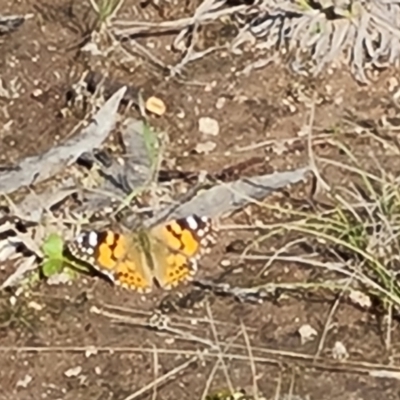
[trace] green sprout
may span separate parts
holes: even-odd
[[[101,24],[101,25],[106,24],[114,17],[124,3],[124,0],[90,0],[90,4],[95,11]]]

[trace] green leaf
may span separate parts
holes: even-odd
[[[51,233],[46,239],[42,246],[42,250],[45,256],[43,262],[41,266],[42,272],[47,278],[59,273],[63,270],[63,261],[64,263],[63,251],[64,245],[63,240],[57,233]]]
[[[61,272],[63,268],[63,263],[62,259],[49,259],[45,261],[44,261],[42,265],[42,269],[43,275],[47,278],[51,277],[52,276]]]
[[[63,250],[64,244],[62,238],[57,234],[53,233],[49,235],[45,241],[42,246],[42,250],[45,255],[46,256],[50,259],[54,259],[61,260],[63,257]]]
[[[152,166],[154,166],[154,164],[157,158],[157,154],[158,140],[157,135],[150,125],[144,122],[143,127],[143,136],[148,155],[150,159]]]

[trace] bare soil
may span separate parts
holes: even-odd
[[[148,296],[141,296],[113,286],[98,278],[84,277],[67,286],[50,286],[44,283],[13,304],[10,294],[2,294],[0,300],[0,399],[100,399],[124,399],[170,371],[193,359],[173,376],[154,385],[138,397],[142,399],[200,399],[203,393],[229,387],[228,376],[234,388],[243,388],[251,394],[255,383],[265,398],[272,399],[278,393],[282,399],[351,400],[400,399],[398,380],[369,376],[362,367],[370,363],[398,366],[399,328],[393,321],[391,350],[387,352],[381,318],[342,301],[334,316],[318,361],[312,362],[335,296],[285,296],[254,304],[239,303],[228,297],[218,297],[191,286],[184,286],[167,294],[159,290]],[[170,164],[185,170],[218,172],[225,167],[261,156],[265,162],[256,164],[250,172],[265,173],[308,165],[306,142],[298,140],[289,145],[268,144],[243,151],[237,150],[273,139],[296,138],[309,117],[303,100],[315,89],[319,98],[314,124],[316,134],[341,124],[345,111],[351,110],[362,118],[375,119],[395,113],[388,88],[393,71],[383,71],[370,87],[360,87],[344,68],[313,80],[294,76],[281,65],[273,65],[246,75],[238,74],[249,62],[250,58],[217,52],[189,65],[185,71],[189,80],[209,83],[206,87],[169,80],[149,68],[144,61],[132,67],[133,73],[111,62],[107,67],[111,77],[164,99],[168,109],[165,115],[151,120],[152,125],[168,134],[170,143],[165,152]],[[89,66],[78,50],[90,19],[76,21],[87,7],[78,5],[71,13],[69,0],[15,2],[0,0],[1,13],[35,14],[18,31],[0,38],[0,75],[6,88],[17,87],[18,98],[0,100],[0,166],[9,166],[25,156],[39,154],[68,137],[81,117],[79,113],[62,114],[67,92]],[[198,275],[212,279],[228,271],[218,263],[231,255],[228,251],[233,242],[250,243],[254,238],[252,231],[232,232],[222,237],[211,255],[204,260]],[[267,279],[286,282],[307,280],[311,272],[295,265],[274,264]],[[389,159],[382,148],[374,148],[368,138],[352,135],[346,141],[359,156],[375,150],[376,157],[395,167],[399,160]],[[252,223],[256,218],[266,223],[273,221],[267,212],[252,207],[250,212],[238,212],[223,223]],[[148,326],[146,321],[161,305],[168,310],[171,330],[157,331]],[[263,264],[247,262],[238,266],[229,281],[243,284],[260,270]],[[198,131],[198,121],[204,115],[218,120],[221,133],[206,139]],[[142,42],[172,63],[174,58],[165,48],[171,38],[151,37]],[[332,358],[332,348],[337,340],[344,344],[354,365],[344,367]],[[302,345],[297,330],[307,323],[319,332],[317,339]],[[343,154],[323,143],[314,150],[326,157],[340,159]],[[205,155],[194,152],[197,144],[207,140],[215,141],[216,149]],[[347,179],[332,168],[323,171],[326,179],[333,182]],[[184,14],[186,10],[164,6],[169,19]],[[220,364],[215,346],[223,353],[236,355]],[[136,1],[126,1],[121,12],[128,16]],[[303,197],[307,187],[293,188],[294,197]],[[145,12],[157,19],[161,18],[150,5]],[[221,36],[218,32],[205,34],[205,41]],[[11,271],[2,269],[0,277],[2,281]],[[220,98],[226,99],[222,108],[215,107]],[[249,353],[246,339],[251,342],[253,355]],[[122,321],[115,315],[125,316]]]

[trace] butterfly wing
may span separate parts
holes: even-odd
[[[151,290],[153,283],[153,276],[148,266],[143,252],[138,244],[137,236],[133,235],[129,236],[109,231],[98,232],[92,231],[88,231],[80,234],[68,247],[69,252],[76,258],[89,264],[100,273],[106,276],[116,284],[140,292],[147,292]]]
[[[213,243],[211,219],[194,215],[188,217],[170,221],[164,224],[154,227],[150,231],[150,236],[152,239],[152,247],[154,275],[161,287],[168,289],[177,285],[181,282],[192,279],[197,270],[197,260],[208,248],[209,244]]]

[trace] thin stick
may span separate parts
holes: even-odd
[[[212,382],[218,368],[221,363],[221,359],[217,359],[215,363],[213,368],[208,378],[204,389],[200,400],[204,400],[208,397],[207,396],[209,393]],[[240,334],[242,332],[238,332],[229,342],[223,351],[223,355],[226,355],[226,353]]]
[[[328,184],[322,178],[316,165],[314,154],[312,147],[312,132],[315,116],[315,92],[313,100],[310,111],[310,115],[307,127],[308,139],[308,154],[310,162],[310,167],[314,174],[317,180],[317,183],[321,184],[324,189],[329,192],[330,188]]]
[[[280,370],[279,373],[278,383],[276,389],[275,393],[274,400],[278,400],[282,398],[281,396],[282,378],[282,370]]]
[[[293,395],[295,379],[295,373],[294,369],[292,369],[291,380],[289,390],[288,396],[288,400],[293,400]]]
[[[158,348],[154,347],[155,350],[153,354],[154,355],[153,359],[154,363],[154,381],[158,380],[157,379],[159,363],[158,360],[158,354],[157,349]],[[157,396],[157,384],[155,384],[153,388],[153,391],[152,400],[156,400]]]
[[[346,293],[348,288],[349,288],[350,284],[353,280],[352,278],[349,278],[345,286],[339,295],[332,307],[328,315],[321,338],[318,345],[317,351],[315,354],[315,359],[319,358],[325,342],[328,332],[329,332],[332,318],[338,307],[340,303],[340,301],[344,293]]]
[[[368,376],[384,376],[400,380],[400,368],[389,365],[374,363],[363,361],[354,361],[348,360],[339,362],[329,359],[318,359],[319,363],[313,362],[314,356],[303,353],[299,353],[274,349],[253,347],[253,352],[255,351],[272,356],[278,356],[279,359],[270,358],[259,356],[254,356],[254,362],[273,365],[282,365],[281,357],[286,357],[293,363],[297,361],[299,365],[316,369],[317,368],[322,370],[364,374]],[[153,354],[154,348],[137,347],[87,346],[54,346],[48,347],[26,346],[0,346],[0,352],[6,353],[10,352],[21,353],[58,353],[62,352],[79,353],[85,353],[89,350],[108,354],[121,353],[144,353]],[[232,353],[224,354],[211,352],[207,349],[199,353],[199,350],[190,350],[168,349],[162,348],[157,350],[160,354],[171,355],[180,355],[198,357],[213,359],[223,357],[224,359],[248,362],[249,360],[247,355]],[[233,348],[243,350],[244,346],[232,345]]]
[[[206,304],[206,309],[208,316],[210,320],[210,325],[214,338],[216,347],[218,348],[218,352],[219,356],[218,357],[221,363],[224,373],[229,389],[233,394],[234,390],[234,389],[231,381],[229,376],[228,369],[227,369],[221,349],[221,346],[218,338],[218,334],[214,323],[212,313],[208,301]]]
[[[162,383],[170,378],[174,375],[180,372],[185,369],[197,360],[199,358],[196,356],[194,357],[193,357],[189,360],[163,375],[134,393],[125,398],[124,400],[133,400],[137,398],[145,393],[154,387]]]
[[[250,365],[252,374],[253,384],[253,392],[254,400],[258,400],[259,399],[258,394],[259,392],[257,383],[256,368],[254,360],[250,342],[246,329],[242,321],[241,322],[241,327],[246,346],[249,356]]]

